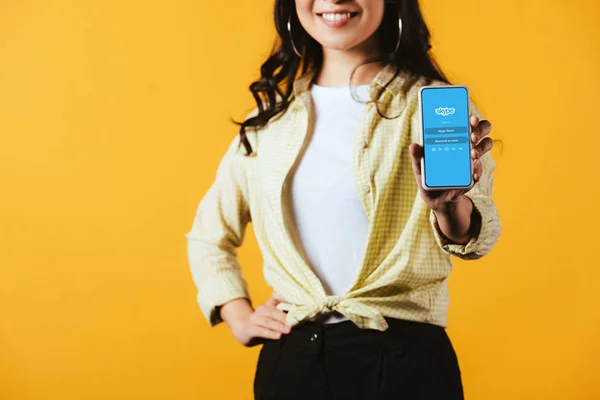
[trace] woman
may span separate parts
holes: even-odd
[[[447,279],[452,269],[451,254],[467,260],[486,255],[498,240],[500,223],[492,195],[494,162],[489,153],[493,143],[489,135],[491,127],[471,104],[471,116],[475,186],[469,190],[424,191],[421,185],[417,91],[422,85],[443,85],[449,83],[429,56],[429,32],[423,20],[417,0],[360,0],[338,1],[306,0],[275,0],[275,25],[281,41],[261,69],[261,78],[249,86],[257,102],[221,160],[214,183],[200,202],[188,239],[188,256],[202,311],[212,326],[225,321],[238,341],[247,347],[262,343],[254,383],[255,399],[463,399],[460,367],[446,331],[449,301]],[[251,220],[264,261],[264,277],[275,293],[266,304],[253,307],[236,255]]]

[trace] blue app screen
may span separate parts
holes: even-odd
[[[424,139],[423,145],[424,149],[424,166],[425,182],[428,187],[460,186],[469,186],[471,179],[471,161],[469,149],[469,126],[468,93],[466,89],[461,87],[448,88],[442,87],[423,89],[421,95],[422,119]]]

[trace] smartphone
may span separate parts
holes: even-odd
[[[448,85],[444,86],[422,86],[418,93],[419,110],[421,122],[421,144],[423,148],[423,156],[421,160],[422,187],[427,190],[468,189],[474,185],[473,168],[471,156],[471,130],[469,120],[469,89],[463,85]]]

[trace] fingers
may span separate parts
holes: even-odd
[[[481,157],[493,147],[493,140],[489,137],[484,137],[473,149],[472,147],[471,156],[473,160],[473,179],[475,183],[479,181],[483,172],[483,167],[481,161]]]
[[[265,304],[259,306],[236,328],[232,328],[234,335],[239,342],[248,347],[263,343],[267,340],[279,340],[283,334],[289,334],[292,329],[285,324],[287,314],[272,305]]]
[[[285,303],[289,302],[279,294],[275,292],[274,291],[266,304],[272,306],[278,306],[276,305],[282,302],[287,302]]]
[[[255,325],[262,327],[277,333],[290,333],[291,328],[284,324],[287,316],[284,312],[272,306],[267,306],[267,304],[257,307],[252,317]]]
[[[261,336],[272,338],[273,334],[280,335],[275,338],[279,338],[282,333],[288,334],[292,329],[285,324],[287,314],[275,307],[281,302],[288,302],[284,297],[273,291],[273,294],[265,304],[257,307],[253,315],[255,325],[262,328],[258,331],[262,334],[267,334],[266,331],[271,332],[266,336]]]
[[[281,338],[281,333],[276,331],[271,330],[263,326],[257,325],[256,325],[252,327],[251,332],[250,332],[253,338],[259,337],[264,338],[275,340],[277,340]]]
[[[475,161],[479,159],[487,152],[493,147],[493,140],[489,137],[485,137],[474,147],[472,148],[471,152],[471,156],[473,159]]]
[[[281,333],[289,333],[292,329],[283,323],[268,316],[264,315],[256,315],[255,320],[255,325],[265,328],[274,332]]]
[[[483,167],[481,162],[480,159],[478,159],[474,162],[473,167],[473,178],[475,183],[477,183],[481,177],[483,171]]]
[[[472,145],[471,156],[473,160],[473,178],[475,182],[478,182],[483,172],[483,168],[480,158],[493,147],[493,140],[488,136],[491,131],[492,125],[488,120],[481,120],[481,122],[477,116],[473,115],[470,118],[470,123],[472,127],[471,141]]]
[[[470,122],[473,127],[472,130],[471,140],[475,146],[481,140],[491,132],[492,125],[488,120],[484,120],[480,121],[476,116],[471,116]]]
[[[276,308],[265,304],[264,306],[260,306],[256,308],[255,313],[262,316],[275,320],[283,324],[285,323],[287,315],[286,313]]]
[[[409,150],[413,159],[413,163],[416,162],[420,169],[420,158],[422,157],[423,153],[423,147],[420,145],[416,143],[411,143],[409,146]]]

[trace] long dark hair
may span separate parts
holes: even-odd
[[[297,75],[311,69],[317,77],[322,66],[323,56],[321,45],[316,41],[302,28],[297,15],[294,0],[275,0],[274,13],[274,21],[278,36],[269,57],[260,68],[261,77],[250,84],[249,88],[257,104],[258,113],[242,122],[232,121],[240,127],[240,144],[245,145],[246,155],[252,154],[253,150],[246,136],[246,127],[259,128],[267,124],[270,119],[280,113],[285,112],[293,98],[293,85]],[[421,12],[418,0],[386,0],[383,20],[376,33],[379,40],[379,57],[367,60],[354,69],[370,62],[383,61],[392,63],[397,69],[391,82],[400,72],[408,72],[410,76],[442,81],[450,83],[430,54],[430,33]],[[288,18],[291,24],[294,45],[303,56],[301,59],[295,52],[287,28]],[[398,18],[402,18],[402,31],[400,43],[396,52],[399,31]],[[383,87],[376,98],[384,91]]]

